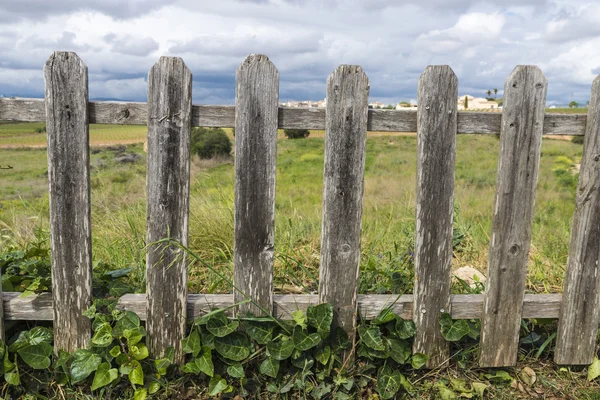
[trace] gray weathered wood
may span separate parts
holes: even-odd
[[[500,143],[495,204],[492,226],[491,241],[489,248],[488,267],[484,307],[482,316],[480,366],[485,367],[515,366],[517,356],[520,324],[521,320],[534,208],[536,186],[537,182],[546,95],[547,81],[540,69],[535,66],[517,66],[506,81],[504,92],[504,105]]]
[[[2,343],[0,345],[2,345],[6,344],[5,335],[4,311],[4,307],[3,302],[0,302],[0,339]],[[2,299],[3,298],[2,285],[0,284],[0,299]],[[0,281],[1,283],[1,271],[0,273]]]
[[[572,365],[591,364],[596,353],[598,326],[600,319],[600,276],[599,272],[600,252],[600,76],[594,80],[588,109],[587,128],[584,140],[583,154],[576,197],[576,208],[571,227],[571,240],[564,284],[562,309],[558,327],[558,332],[554,359],[556,363]]]
[[[64,350],[70,352],[86,347],[90,338],[91,330],[90,320],[82,314],[92,303],[92,276],[89,161],[88,90],[87,67],[75,53],[67,52],[55,52],[49,58],[44,67],[45,86],[45,101],[47,121],[48,159],[52,278],[52,291],[54,298],[54,351]]]
[[[157,63],[150,69],[148,80],[148,130],[147,185],[147,242],[148,246],[146,267],[147,279],[148,346],[151,356],[161,358],[168,347],[174,346],[176,363],[184,362],[180,340],[184,339],[186,324],[187,268],[185,253],[174,245],[154,243],[168,237],[187,246],[188,236],[190,164],[190,148],[192,77],[191,73],[181,58],[161,57]]]
[[[449,357],[449,345],[441,334],[439,321],[442,313],[448,312],[450,305],[451,271],[452,253],[455,167],[457,115],[458,80],[450,66],[428,66],[419,79],[418,88],[418,108],[417,155],[417,193],[416,216],[415,254],[414,317],[416,332],[413,344],[413,352],[427,354],[429,358],[427,364],[427,368],[436,368],[446,363]]]
[[[334,317],[333,326],[341,326],[353,339],[357,316],[357,296],[360,255],[365,160],[366,152],[366,135],[368,112],[369,80],[360,66],[342,65],[329,76],[327,82],[327,118],[326,123],[322,227],[319,290],[319,301],[331,304],[334,309]]]
[[[241,304],[238,309],[240,316],[249,313],[260,316],[273,310],[273,282],[276,163],[279,74],[272,62],[264,55],[249,55],[239,67],[236,74],[236,125],[235,148],[235,217],[234,240],[234,296],[237,303],[250,297],[253,302]]]
[[[145,103],[89,102],[90,123],[146,125],[147,120],[147,111]],[[367,131],[398,132],[417,132],[417,111],[381,110],[369,109]],[[321,130],[325,129],[325,108],[295,108],[279,107],[278,129],[291,129],[295,128]],[[16,99],[0,98],[0,120],[31,121],[45,121],[44,101],[40,99]],[[480,112],[458,111],[458,134],[499,134],[500,130],[502,114],[498,112]],[[219,127],[235,127],[235,106],[192,105],[192,126]],[[586,114],[563,114],[547,113],[544,119],[544,135],[585,135]]]

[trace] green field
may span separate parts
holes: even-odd
[[[370,136],[367,141],[367,149],[360,291],[364,293],[410,292],[412,288],[416,173],[416,138],[412,136]],[[309,293],[317,289],[320,242],[323,153],[323,138],[278,141],[276,219],[276,252],[275,285],[283,290],[292,287]],[[122,267],[135,265],[141,289],[143,284],[145,221],[145,156],[141,144],[129,145],[127,151],[142,154],[142,159],[134,164],[116,164],[114,151],[104,150],[91,155],[93,257]],[[570,223],[574,209],[576,177],[572,165],[579,163],[583,147],[568,141],[544,139],[527,284],[529,292],[561,292],[569,240]],[[495,136],[460,135],[457,140],[454,268],[470,265],[486,273],[499,141]],[[233,240],[233,161],[202,161],[196,158],[192,162],[190,222],[190,247],[225,275],[231,276]],[[48,203],[45,149],[0,149],[0,165],[12,165],[13,169],[0,169],[0,247],[25,244],[48,229]],[[228,291],[227,285],[208,269],[194,264],[190,270],[190,291],[210,293]]]

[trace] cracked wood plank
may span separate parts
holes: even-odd
[[[520,326],[522,315],[528,256],[530,245],[544,118],[544,110],[546,98],[547,81],[540,69],[535,66],[517,66],[506,80],[504,90],[505,96],[500,142],[495,203],[488,259],[488,270],[482,321],[480,349],[480,367],[498,367],[515,365],[517,358]]]
[[[239,67],[236,74],[236,120],[235,153],[235,201],[234,242],[234,295],[236,303],[249,298],[253,301],[240,304],[236,311],[241,315],[249,314],[262,315],[273,311],[273,274],[276,165],[279,73],[271,61],[265,55],[249,55]]]

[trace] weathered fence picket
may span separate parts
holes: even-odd
[[[404,319],[414,319],[417,331],[412,350],[429,355],[428,368],[443,365],[449,358],[448,345],[441,335],[439,317],[447,311],[455,319],[482,319],[480,365],[486,367],[511,366],[517,359],[520,318],[560,318],[554,361],[559,364],[589,364],[594,356],[600,313],[600,124],[600,76],[594,81],[588,115],[544,115],[547,80],[536,66],[518,66],[505,82],[503,114],[457,112],[458,81],[449,66],[428,66],[418,82],[419,111],[368,110],[369,80],[360,66],[341,65],[327,80],[327,109],[292,109],[278,106],[279,72],[265,55],[249,55],[236,72],[236,106],[191,105],[192,77],[181,58],[162,57],[149,71],[148,103],[88,102],[87,68],[75,53],[55,52],[45,65],[46,99],[0,99],[0,120],[47,121],[52,275],[52,292],[23,297],[16,293],[0,293],[0,336],[4,341],[4,320],[53,320],[56,350],[72,351],[87,346],[91,333],[91,321],[82,315],[92,302],[92,280],[89,166],[89,123],[148,124],[147,213],[147,294],[124,294],[116,307],[137,312],[146,323],[150,355],[160,357],[173,345],[177,363],[184,361],[181,345],[187,322],[216,308],[236,306],[237,315],[270,313],[285,319],[296,309],[305,310],[311,303],[328,302],[334,306],[334,323],[354,337],[358,314],[371,320],[387,307]],[[415,268],[415,290],[413,295],[362,295],[357,293],[361,248],[361,224],[365,164],[366,134],[368,130],[418,132]],[[326,129],[320,277],[318,294],[290,295],[273,294],[274,235],[277,128]],[[232,294],[187,294],[187,256],[178,243],[187,246],[190,178],[190,126],[235,127],[235,194],[234,289]],[[542,134],[584,135],[585,142],[563,294],[524,294]],[[485,295],[451,295],[452,229],[456,135],[463,133],[501,134],[496,193]]]
[[[449,66],[429,66],[421,76],[418,85],[418,95],[417,152],[417,187],[415,253],[414,318],[416,330],[413,346],[414,352],[430,355],[426,367],[431,368],[437,367],[447,362],[449,358],[449,345],[441,333],[439,321],[442,313],[450,313],[451,265],[452,259],[455,163],[457,118],[458,79]]]
[[[334,307],[334,316],[333,327],[342,327],[353,339],[356,326],[358,277],[359,271],[365,159],[366,155],[366,140],[369,81],[361,67],[352,65],[341,65],[329,76],[327,82],[327,111],[325,147],[324,177],[319,290],[319,302],[328,302]]]
[[[554,358],[556,363],[573,365],[590,364],[593,360],[595,354],[597,333],[600,320],[600,276],[599,272],[600,252],[600,76],[593,82],[588,114],[586,131],[578,185],[576,193],[576,208],[571,229],[571,239],[563,291],[563,299]]]
[[[271,61],[265,55],[249,55],[237,70],[236,80],[235,181],[234,280],[234,297],[236,302],[240,302],[249,297],[253,302],[240,304],[237,311],[241,314],[263,315],[273,311],[273,277],[276,164],[279,73]]]
[[[153,357],[162,357],[170,346],[174,346],[176,362],[180,363],[184,360],[181,345],[186,329],[187,273],[186,253],[175,244],[155,242],[165,239],[176,240],[187,247],[189,208],[191,108],[192,88],[192,75],[181,58],[163,57],[151,68],[148,78],[148,145],[147,168],[147,239],[148,249],[146,259],[148,349]]]
[[[535,66],[518,66],[507,78],[504,89],[504,107],[502,115],[502,131],[500,137],[500,153],[498,163],[496,194],[488,261],[488,270],[482,319],[480,351],[480,367],[498,367],[515,365],[518,351],[519,335],[532,226],[545,109],[547,81],[540,69]]]
[[[92,303],[92,271],[90,201],[88,100],[88,78],[87,67],[75,53],[67,52],[55,52],[50,57],[44,67],[45,87],[46,123],[48,146],[48,172],[50,200],[50,219],[53,311],[55,351],[63,350],[71,352],[79,348],[86,347],[91,336],[91,321],[82,314]]]

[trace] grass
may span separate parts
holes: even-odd
[[[410,292],[412,288],[416,173],[416,138],[412,136],[388,136],[369,136],[367,143],[360,291],[364,293]],[[279,290],[313,292],[317,290],[320,243],[323,159],[323,138],[310,138],[297,140],[279,140],[277,168],[275,285]],[[104,149],[91,155],[92,222],[94,258],[125,267],[132,265],[139,267],[139,278],[143,280],[143,239],[145,235],[145,157],[141,144],[127,146],[127,151],[143,154],[142,160],[134,164],[119,164],[114,161],[116,152]],[[557,292],[561,290],[569,238],[570,223],[574,209],[574,179],[569,169],[581,156],[582,146],[565,141],[544,139],[543,145],[527,285],[529,292]],[[470,265],[486,273],[499,142],[495,136],[461,135],[457,139],[455,229],[454,268]],[[233,160],[202,161],[196,158],[192,161],[190,215],[190,247],[227,276],[232,276],[233,230]],[[0,226],[3,244],[30,241],[37,227],[48,228],[48,203],[45,149],[1,149],[0,165],[10,164],[14,169],[0,171]],[[218,293],[228,288],[215,274],[194,264],[190,269],[190,292]]]

